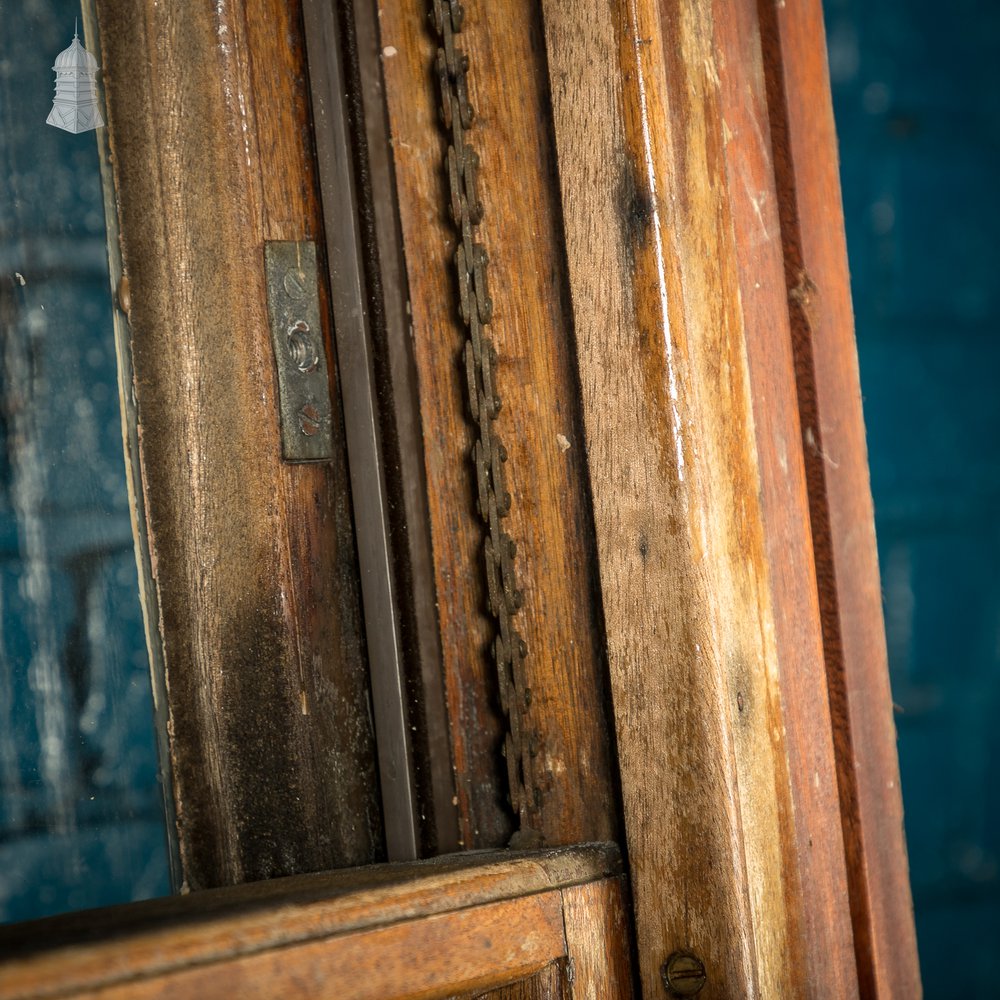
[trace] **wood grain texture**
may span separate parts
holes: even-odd
[[[331,939],[306,939],[280,949],[253,953],[205,966],[191,966],[152,976],[75,992],[79,1000],[185,1000],[195,997],[216,1000],[237,996],[249,1000],[272,1000],[275,996],[295,1000],[322,1000],[331,996],[351,1000],[442,1000],[458,992],[486,987],[533,973],[563,953],[560,894],[553,892],[446,913]]]
[[[547,922],[553,906],[561,913],[559,889],[616,875],[621,863],[615,845],[594,845],[525,854],[494,852],[280,879],[23,924],[0,929],[0,998],[7,1000],[31,996],[91,995],[143,980],[192,983],[182,978],[188,969],[234,969],[239,962],[261,960],[255,967],[276,996],[282,996],[286,977],[325,959],[313,949],[296,956],[296,949],[316,941],[342,941],[343,936],[404,924],[509,901],[546,898],[541,910]],[[499,957],[505,948],[518,949],[518,935],[531,929],[534,912],[515,908],[509,912],[512,922],[491,932]],[[425,948],[415,939],[368,939],[368,967],[413,960],[414,950],[391,956],[378,947]],[[504,966],[491,983],[527,975],[531,968]],[[558,949],[548,951],[534,968],[565,954],[560,916]],[[365,949],[348,944],[351,961],[361,961]],[[443,961],[451,952],[438,942],[434,961]],[[453,991],[476,989],[476,982],[456,985]],[[285,956],[284,969],[271,963],[274,955]],[[214,989],[215,973],[199,985]]]
[[[565,1000],[565,980],[562,964],[553,963],[531,977],[475,995],[475,1000]]]
[[[903,817],[859,379],[822,11],[819,0],[787,4],[761,0],[759,8],[766,57],[767,89],[796,370],[838,774],[858,971],[863,997],[920,997],[921,989],[903,825]]]
[[[573,1000],[630,1000],[634,995],[631,955],[631,931],[625,885],[622,879],[606,879],[563,890],[563,916],[567,947],[567,997]]]
[[[341,432],[333,462],[311,466],[282,464],[264,284],[264,239],[316,239],[321,230],[309,153],[298,5],[258,0],[181,10],[151,1],[126,7],[101,0],[97,5],[103,45],[109,124],[121,216],[123,261],[131,292],[130,325],[135,366],[143,479],[166,674],[172,763],[181,857],[187,887],[196,888],[374,860],[382,847],[347,480]]]
[[[761,484],[761,506],[774,614],[773,624],[780,680],[785,741],[792,792],[795,864],[788,867],[786,902],[799,921],[798,951],[794,960],[801,966],[804,991],[809,996],[846,998],[858,995],[833,743],[803,455],[787,297],[756,0],[726,0],[713,5],[722,115],[724,119],[726,172],[733,224]]]
[[[523,715],[530,782],[540,793],[530,808],[529,824],[547,844],[612,837],[617,827],[608,724],[605,713],[600,618],[593,601],[596,587],[584,455],[570,345],[572,335],[564,300],[559,207],[551,182],[555,164],[544,99],[547,85],[537,9],[524,0],[511,0],[501,7],[469,2],[459,43],[469,56],[471,99],[478,116],[469,138],[481,158],[480,182],[485,214],[478,234],[490,255],[490,290],[497,309],[490,329],[500,356],[497,379],[503,406],[496,427],[510,454],[507,469],[513,502],[507,529],[518,545],[517,572],[526,599],[517,621],[530,649],[525,669],[532,702]],[[502,733],[494,669],[486,648],[492,637],[483,615],[482,531],[474,513],[470,426],[463,400],[460,355],[464,342],[453,275],[454,231],[445,218],[447,199],[442,167],[445,147],[437,117],[438,98],[432,75],[434,44],[426,28],[427,0],[407,0],[381,7],[381,40],[419,384],[441,634],[464,845],[504,844],[512,832],[501,759]]]
[[[804,996],[804,971],[796,965],[799,920],[786,891],[795,861],[777,653],[753,414],[731,203],[728,197],[720,55],[711,6],[689,0],[623,0],[606,5],[551,0],[543,4],[568,261],[577,339],[638,939],[639,975],[645,997],[661,995],[660,964],[676,949],[698,954],[709,972],[702,997]]]

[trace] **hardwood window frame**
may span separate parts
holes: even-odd
[[[532,795],[514,819],[504,801],[479,525],[473,515],[444,167],[448,140],[439,124],[424,1],[303,0],[311,63],[311,107],[296,6],[254,0],[183,15],[149,0],[131,17],[99,0],[186,896],[100,917],[90,940],[75,917],[3,932],[31,955],[0,971],[0,997],[225,988],[231,974],[268,989],[320,996],[322,976],[354,976],[379,941],[410,949],[386,970],[377,995],[446,996],[536,973],[536,989],[661,995],[664,962],[689,951],[707,968],[709,996],[920,996],[820,0],[507,0],[503,15],[469,0],[462,44],[480,124],[468,134],[480,154],[502,410],[497,420],[511,456],[511,531],[524,575],[526,730],[515,741]],[[325,230],[348,450],[326,470],[280,464],[261,243],[270,239],[321,239]],[[387,830],[390,855],[499,846],[513,833],[560,850],[478,856],[262,881],[376,858],[382,849],[371,734],[346,744],[322,707],[340,682],[362,720],[366,662],[376,685],[376,726],[396,712],[391,750],[410,788]],[[528,958],[480,947],[500,917],[526,930]],[[422,950],[453,939],[465,957],[446,976]],[[279,571],[270,577],[255,563],[278,540]],[[195,510],[187,539],[176,510]]]

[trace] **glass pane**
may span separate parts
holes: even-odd
[[[1000,698],[1000,540],[996,518],[1000,504],[1000,281],[1000,187],[997,183],[1000,142],[1000,82],[994,53],[1000,29],[1000,6],[971,0],[826,0],[829,54],[840,147],[844,201],[881,568],[911,875],[926,997],[996,997],[1000,972],[1000,730],[996,722]]]
[[[149,666],[140,598],[125,464],[100,146],[103,129],[94,130],[94,75],[76,47],[60,59],[60,85],[55,105],[63,128],[46,123],[54,107],[55,61],[73,43],[75,19],[80,18],[80,42],[99,57],[96,39],[86,34],[79,4],[60,0],[0,0],[0,145],[5,195],[0,198],[0,318],[3,339],[0,348],[0,921],[22,920],[66,910],[116,903],[170,892],[163,797],[159,781]]]

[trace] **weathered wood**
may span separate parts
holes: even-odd
[[[921,991],[903,827],[901,798],[857,360],[822,12],[819,0],[786,4],[760,0],[769,109],[809,495],[849,880],[851,908],[861,992],[864,997],[920,997]]]
[[[0,929],[0,999],[92,993],[142,981],[183,984],[195,996],[211,995],[230,976],[259,975],[270,996],[285,996],[289,978],[303,978],[328,959],[327,973],[349,977],[326,987],[341,997],[354,976],[364,980],[392,967],[400,988],[416,980],[400,972],[400,963],[415,962],[429,948],[429,974],[460,954],[434,932],[409,931],[401,937],[364,938],[361,933],[470,910],[486,915],[489,906],[508,901],[517,903],[501,921],[433,925],[456,929],[471,926],[494,943],[497,964],[488,982],[499,983],[522,976],[565,954],[561,915],[557,926],[558,946],[548,944],[528,966],[509,965],[501,956],[519,954],[519,935],[551,942],[550,914],[561,912],[560,889],[616,875],[621,863],[615,845],[594,845],[527,854],[495,852],[281,879],[24,924]],[[461,982],[456,977],[452,992],[486,986],[486,981]],[[197,984],[184,976],[191,968],[209,970]],[[542,899],[541,910],[519,906],[526,899]],[[534,938],[538,914],[544,915],[543,938]],[[389,997],[388,977],[372,979],[386,990]],[[311,942],[335,942],[317,950]],[[343,935],[356,936],[343,944]]]
[[[484,988],[535,972],[562,954],[563,946],[559,892],[551,892],[433,916],[336,938],[305,938],[279,949],[250,953],[205,966],[188,966],[125,982],[111,982],[73,993],[80,1000],[188,1000],[193,997],[217,1000],[237,996],[251,1000],[270,1000],[277,996],[293,1000],[323,1000],[333,995],[344,1000],[433,1000],[453,996],[456,992]]]
[[[722,0],[713,7],[729,201],[731,205],[761,487],[761,509],[765,538],[788,768],[791,781],[794,865],[787,868],[786,898],[800,925],[798,954],[794,955],[807,996],[845,998],[858,995],[834,753],[805,476],[779,222],[756,0]]]
[[[634,995],[631,961],[631,930],[624,882],[620,879],[607,879],[563,890],[563,915],[567,946],[568,980],[568,997],[578,1000],[630,1000]]]
[[[562,900],[566,955],[562,962],[516,984],[507,985],[478,996],[478,1000],[630,1000],[635,994],[631,963],[631,931],[625,879],[607,878],[567,887],[562,890]]]
[[[728,197],[720,74],[730,53],[718,53],[711,7],[688,0],[622,0],[606,6],[553,0],[543,4],[565,226],[637,927],[640,980],[646,997],[661,995],[660,964],[676,949],[698,954],[709,970],[704,997],[795,996],[804,994],[803,970],[796,967],[798,923],[794,897],[786,897],[792,854],[791,810],[761,492],[731,206]]]
[[[614,836],[617,821],[604,696],[599,614],[592,603],[596,584],[586,492],[585,460],[570,347],[571,331],[565,304],[558,201],[551,186],[555,163],[543,97],[547,89],[537,8],[522,0],[498,8],[468,2],[460,44],[469,56],[471,97],[478,116],[470,138],[481,158],[480,183],[485,215],[478,232],[491,257],[489,289],[497,308],[490,328],[500,356],[496,377],[503,406],[496,426],[509,452],[507,467],[513,502],[507,528],[517,544],[518,577],[526,599],[517,619],[529,647],[524,685],[532,692],[521,739],[539,796],[530,806],[530,824],[548,844]],[[381,8],[381,39],[421,405],[442,646],[464,843],[468,846],[504,844],[512,831],[499,752],[503,736],[493,667],[487,649],[492,637],[483,615],[482,531],[474,515],[470,424],[463,401],[460,356],[464,341],[453,274],[454,231],[446,221],[447,195],[443,169],[445,147],[437,117],[438,96],[432,71],[435,48],[426,26],[427,0],[407,0]]]
[[[553,963],[531,977],[482,993],[476,994],[475,1000],[565,1000],[564,986],[565,978],[561,964]]]
[[[264,239],[318,239],[320,228],[309,146],[298,5],[259,0],[182,10],[152,2],[126,6],[98,0],[109,124],[118,191],[141,437],[141,458],[169,700],[170,739],[181,857],[186,884],[194,888],[363,862],[379,857],[381,838],[349,497],[340,428],[333,462],[310,466],[282,464],[263,272]]]

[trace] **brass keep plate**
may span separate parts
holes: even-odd
[[[283,458],[289,462],[315,462],[332,459],[332,404],[326,351],[319,311],[316,247],[311,241],[267,241],[265,245],[265,266],[269,317],[278,377],[278,396]]]

